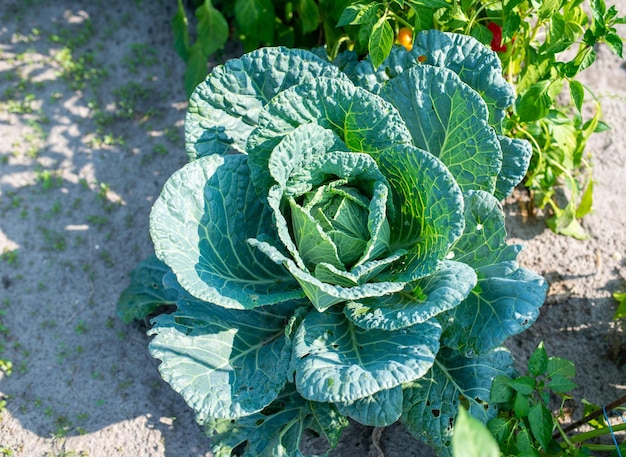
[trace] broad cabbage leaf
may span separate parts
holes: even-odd
[[[527,143],[502,136],[498,125],[511,101],[512,90],[499,74],[493,53],[472,39],[433,31],[420,35],[411,54],[394,48],[382,71],[344,54],[345,70],[306,51],[269,47],[216,67],[192,96],[186,121],[186,148],[191,161],[169,178],[151,212],[150,229],[158,260],[148,268],[150,283],[164,279],[158,296],[176,305],[176,311],[153,319],[151,353],[161,361],[160,374],[184,397],[210,432],[216,456],[226,456],[236,447],[246,455],[300,456],[299,437],[306,427],[326,437],[335,446],[348,417],[367,425],[386,426],[400,420],[418,437],[445,451],[456,411],[462,402],[478,403],[469,411],[485,420],[489,417],[488,392],[492,378],[512,370],[512,359],[499,346],[509,337],[526,329],[536,318],[547,289],[544,279],[516,264],[521,247],[507,244],[501,201],[524,176],[529,159]],[[119,305],[124,315],[140,319],[156,309],[129,295]],[[132,279],[143,282],[144,275],[137,273]]]

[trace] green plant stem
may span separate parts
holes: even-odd
[[[598,417],[603,414],[602,407],[586,416],[564,428],[563,431],[566,433],[570,431],[574,430],[581,426]],[[614,409],[626,402],[626,395],[625,395],[605,406],[605,409],[609,411]]]
[[[481,7],[476,10],[469,20],[467,24],[463,33],[466,35],[470,35],[470,31],[473,25],[477,20],[479,14],[484,10],[490,6],[497,3],[501,3],[498,1],[494,1],[489,3],[488,3],[481,6]]]
[[[616,448],[615,445],[610,445],[590,444],[585,444],[585,447],[592,451],[605,452],[615,451]]]
[[[571,437],[570,440],[573,443],[580,443],[593,438],[610,434],[611,430],[609,427],[604,427],[602,428],[593,430],[576,435]],[[621,431],[626,430],[626,423],[625,423],[612,426],[612,432]]]
[[[527,139],[531,142],[538,154],[538,164],[534,167],[535,173],[531,174],[527,176],[528,181],[530,182],[534,181],[535,176],[536,172],[537,172],[543,168],[543,164],[544,160],[543,153],[542,149],[532,134],[525,129],[525,128],[518,124],[517,129],[525,135]]]
[[[393,11],[389,11],[389,16],[402,25],[408,27],[412,29],[414,28],[414,25],[410,23],[402,17],[398,15],[394,12]]]

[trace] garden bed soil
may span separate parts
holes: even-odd
[[[129,272],[153,251],[147,230],[149,210],[169,175],[184,164],[183,129],[186,101],[182,84],[183,63],[174,52],[169,27],[176,1],[0,1],[0,9],[0,320],[0,401],[6,401],[0,419],[0,453],[18,457],[77,456],[190,457],[209,456],[209,441],[184,401],[159,378],[156,361],[148,354],[145,327],[124,324],[116,318],[116,300],[129,282]],[[594,211],[582,223],[590,238],[583,241],[556,235],[547,229],[540,214],[530,214],[523,189],[505,203],[510,240],[527,246],[519,258],[522,265],[544,275],[550,284],[549,296],[536,323],[528,331],[507,342],[521,370],[535,347],[543,341],[549,354],[574,360],[578,370],[571,413],[574,420],[582,415],[581,399],[604,405],[626,393],[626,333],[612,318],[616,308],[611,292],[626,289],[626,135],[626,72],[623,62],[600,45],[596,64],[580,77],[599,96],[610,131],[595,135],[587,145],[594,163]],[[380,430],[352,424],[331,456],[431,456],[433,451],[415,441],[400,425]],[[236,48],[215,59],[217,63],[241,51]],[[307,450],[319,450],[319,441],[306,440]],[[618,2],[618,11],[626,13],[626,0]]]

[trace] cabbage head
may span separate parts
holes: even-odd
[[[265,47],[216,67],[191,95],[186,121],[186,150],[189,162],[169,178],[152,210],[149,227],[157,255],[141,264],[118,306],[123,319],[142,318],[155,311],[158,303],[174,303],[175,312],[159,314],[152,322],[150,352],[161,361],[160,374],[188,402],[211,435],[215,456],[229,456],[236,446],[247,456],[300,456],[299,442],[304,429],[312,429],[336,445],[348,419],[379,427],[402,421],[411,433],[448,456],[452,428],[460,404],[484,422],[497,413],[489,401],[491,382],[498,374],[512,374],[512,356],[501,344],[533,323],[546,294],[545,280],[515,262],[521,246],[507,244],[501,202],[524,177],[531,154],[528,143],[501,135],[501,123],[515,95],[503,77],[497,55],[470,37],[430,31],[420,33],[411,52],[396,47],[379,69],[349,53],[331,63],[307,51]]]

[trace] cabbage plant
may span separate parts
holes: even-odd
[[[547,282],[515,261],[522,247],[507,244],[501,201],[525,175],[531,151],[527,142],[502,136],[500,125],[515,95],[503,77],[497,56],[471,37],[430,31],[420,33],[411,52],[399,46],[379,68],[348,53],[331,63],[305,50],[262,48],[215,68],[191,95],[186,121],[186,151],[190,161],[169,178],[151,212],[150,229],[156,255],[140,264],[119,303],[119,314],[128,321],[152,315],[162,303],[176,304],[173,312],[159,314],[152,320],[150,353],[161,361],[160,374],[196,411],[198,421],[206,426],[216,456],[230,456],[235,447],[246,456],[300,456],[301,435],[306,428],[326,437],[332,449],[350,419],[380,428],[400,421],[415,436],[447,456],[456,415],[461,406],[484,423],[497,412],[488,400],[492,381],[499,374],[513,375],[513,359],[502,343],[532,324],[545,297]]]

